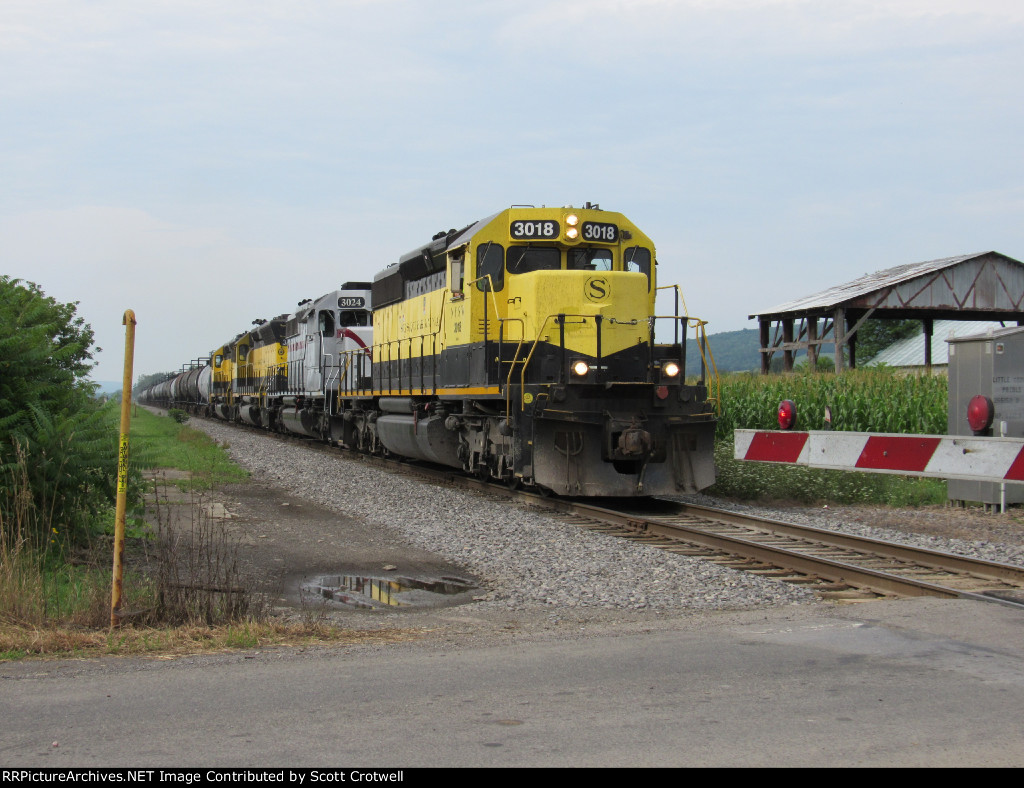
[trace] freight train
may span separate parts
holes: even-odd
[[[588,203],[583,208],[514,206],[462,228],[438,233],[366,282],[350,282],[269,321],[257,321],[170,380],[137,393],[139,402],[190,410],[223,419],[323,439],[359,451],[442,464],[479,476],[572,496],[634,496],[697,492],[713,483],[716,406],[703,322],[679,312],[678,287],[672,316],[655,315],[656,280],[655,244],[626,217]],[[700,379],[685,381],[687,333],[696,332],[701,356]]]

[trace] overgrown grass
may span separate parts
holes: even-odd
[[[50,540],[40,539],[34,522],[38,516],[34,506],[15,507],[5,518],[0,511],[0,623],[14,626],[37,627],[56,625],[98,627],[108,625],[110,618],[110,593],[112,555],[88,549],[71,550],[60,538],[57,528],[51,528]],[[148,596],[149,590],[129,573],[125,587],[135,589],[134,595]],[[20,497],[26,501],[30,498],[23,489]],[[126,601],[130,604],[135,600],[130,594]]]
[[[181,487],[195,489],[209,489],[222,484],[240,481],[248,477],[248,472],[232,462],[227,454],[226,449],[204,433],[186,426],[167,416],[158,416],[143,408],[133,409],[131,432],[132,453],[138,463],[147,468],[173,468],[190,472],[192,482],[182,482]]]
[[[132,453],[135,465],[179,468],[191,472],[186,484],[194,496],[183,505],[174,507],[177,517],[160,519],[160,505],[152,536],[150,572],[137,563],[125,573],[121,606],[123,629],[101,638],[96,631],[109,628],[110,616],[112,561],[108,537],[94,537],[91,544],[74,543],[39,510],[25,457],[7,470],[9,481],[4,485],[5,505],[0,508],[0,659],[15,659],[34,654],[115,653],[143,653],[164,648],[195,650],[202,624],[207,626],[214,648],[254,647],[278,630],[266,620],[264,604],[240,578],[236,553],[237,541],[203,512],[195,490],[245,478],[246,473],[230,462],[224,449],[202,433],[140,409],[133,420]],[[302,628],[288,628],[289,637],[300,631],[322,639],[328,628],[306,622]],[[194,644],[181,646],[182,638]]]

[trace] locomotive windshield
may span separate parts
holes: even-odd
[[[624,252],[623,257],[624,266],[625,270],[633,272],[641,272],[645,274],[650,282],[651,270],[651,255],[650,250],[640,246],[628,247]]]
[[[360,327],[369,325],[369,317],[370,313],[365,311],[343,310],[339,314],[339,324],[343,327],[349,327],[356,326]]]
[[[495,291],[503,290],[504,266],[504,249],[501,245],[489,242],[480,246],[477,252],[477,276],[479,280],[476,285],[480,291],[488,291],[492,282]]]
[[[561,254],[559,249],[551,247],[533,247],[528,245],[509,248],[506,259],[507,270],[512,274],[521,274],[541,270],[559,270],[561,266]]]
[[[571,248],[567,253],[567,270],[611,271],[613,266],[612,252],[608,249]]]
[[[335,330],[334,325],[334,312],[327,310],[322,310],[319,314],[319,333],[323,336],[333,336]]]

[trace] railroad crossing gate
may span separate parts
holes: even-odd
[[[775,431],[735,430],[734,458],[740,460],[793,464],[817,468],[920,476],[1014,485],[1024,484],[1024,438],[1004,438],[973,436],[910,435],[829,431]]]

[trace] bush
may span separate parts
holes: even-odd
[[[16,520],[15,512],[29,505],[36,515],[23,521],[30,523],[35,543],[48,544],[50,532],[56,530],[67,544],[86,540],[97,524],[97,516],[110,510],[116,492],[117,450],[116,409],[93,398],[95,386],[84,378],[92,368],[93,332],[75,312],[76,304],[62,304],[45,295],[37,285],[0,275],[0,323],[6,330],[0,341],[0,515],[7,524]],[[24,476],[26,484],[13,484]]]
[[[180,424],[184,424],[189,421],[189,416],[187,412],[181,409],[172,408],[168,411],[168,415],[176,422]]]

